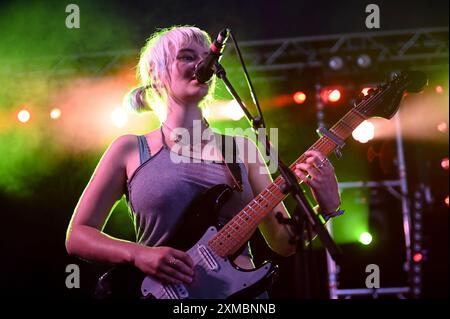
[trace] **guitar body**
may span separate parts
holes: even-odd
[[[175,285],[171,284],[164,284],[152,276],[147,276],[138,269],[132,266],[117,266],[105,273],[99,280],[96,287],[95,296],[99,298],[134,298],[179,299],[192,298],[196,299],[205,298],[211,299],[240,298],[249,298],[254,297],[263,292],[273,281],[279,268],[267,261],[257,268],[249,270],[240,268],[228,258],[224,258],[217,255],[209,248],[208,242],[217,232],[217,219],[219,211],[225,202],[230,198],[232,191],[229,186],[222,184],[213,187],[195,199],[187,209],[179,223],[173,237],[164,245],[184,251],[194,260],[194,270],[195,274],[192,283]]]

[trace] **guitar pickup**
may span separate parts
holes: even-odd
[[[204,245],[198,245],[198,251],[203,260],[205,261],[208,266],[209,269],[213,271],[218,271],[219,269],[219,265],[216,261],[214,257]]]

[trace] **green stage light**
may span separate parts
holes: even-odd
[[[360,235],[359,240],[363,245],[369,245],[372,241],[372,235],[368,232],[364,232]]]

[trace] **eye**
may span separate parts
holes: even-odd
[[[181,55],[183,56],[178,56],[177,59],[182,61],[186,61],[190,62],[195,60],[195,57],[188,55]]]

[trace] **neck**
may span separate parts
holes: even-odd
[[[200,108],[198,107],[198,103],[181,103],[171,98],[169,98],[168,104],[167,117],[164,123],[172,129],[180,127],[188,129],[191,129],[193,125],[195,120],[202,120],[203,117]]]

